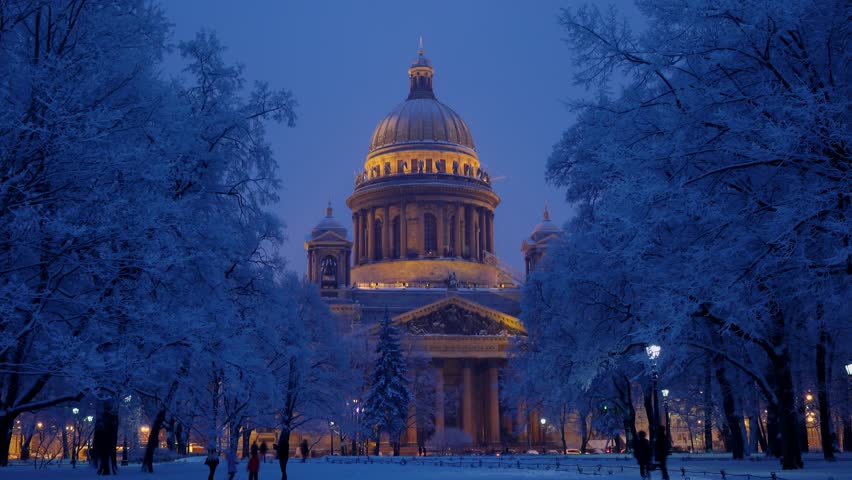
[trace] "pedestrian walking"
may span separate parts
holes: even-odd
[[[300,445],[300,450],[302,458],[302,463],[305,463],[306,461],[309,450],[308,443],[306,439],[303,439]]]
[[[638,437],[635,441],[634,448],[634,456],[637,460],[640,470],[640,475],[643,479],[650,475],[651,447],[645,431],[638,431]]]
[[[267,444],[264,440],[260,445],[259,449],[263,463],[266,463],[266,457],[268,450],[268,446]]]
[[[208,449],[208,454],[205,460],[204,464],[208,467],[209,471],[208,480],[213,480],[215,471],[219,463],[219,459],[216,453],[216,449]]]
[[[260,465],[259,455],[257,450],[253,448],[250,459],[249,459],[247,468],[248,474],[248,480],[258,480]]]

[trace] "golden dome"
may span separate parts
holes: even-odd
[[[413,98],[407,100],[395,108],[380,121],[373,134],[370,146],[370,154],[381,148],[417,144],[422,144],[426,148],[440,148],[441,146],[458,147],[475,150],[473,138],[468,127],[459,115],[447,106],[433,98]]]
[[[372,136],[368,156],[394,150],[404,149],[460,150],[471,155],[475,150],[473,138],[467,125],[457,113],[436,99],[432,88],[434,71],[430,61],[423,55],[422,48],[418,53],[418,57],[409,67],[410,91],[407,100],[396,107],[379,122]]]

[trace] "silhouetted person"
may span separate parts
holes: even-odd
[[[219,460],[217,455],[215,449],[209,449],[208,454],[205,460],[204,464],[208,467],[209,471],[208,480],[213,480],[215,471],[219,463]]]
[[[268,447],[265,441],[263,441],[260,445],[259,449],[261,456],[263,462],[265,463],[266,459],[266,455],[268,451]]]
[[[248,474],[248,480],[258,480],[259,469],[260,467],[260,462],[256,445],[253,446],[250,459],[249,459],[247,468]]]
[[[307,458],[308,452],[309,452],[308,443],[306,439],[303,439],[300,445],[300,450],[302,458],[302,463],[305,463]]]
[[[663,480],[669,480],[669,477],[666,464],[667,458],[670,455],[669,440],[668,434],[665,427],[661,426],[655,439],[654,454],[661,471]]]
[[[651,451],[651,447],[645,431],[638,431],[638,437],[634,442],[634,456],[637,460],[640,470],[640,474],[642,478],[646,478],[650,471]]]

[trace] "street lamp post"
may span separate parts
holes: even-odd
[[[852,412],[847,410],[845,413],[843,423],[843,450],[847,452],[852,452]],[[852,363],[845,364],[845,368],[847,375],[847,407],[852,404]]]
[[[545,418],[541,418],[540,421],[541,426],[540,433],[542,449],[542,454],[546,454],[545,441],[545,436],[547,419]]]
[[[662,389],[661,391],[663,396],[664,402],[665,423],[669,449],[671,448],[672,442],[672,435],[670,419],[669,405],[669,401],[668,399],[670,391],[667,389]]]
[[[652,368],[651,385],[651,409],[649,423],[649,433],[652,457],[653,463],[655,448],[655,444],[659,422],[659,402],[657,394],[658,375],[657,368],[657,359],[662,351],[660,345],[647,345],[646,352],[651,363]]]
[[[334,456],[334,422],[330,420],[329,424],[330,434],[330,450],[331,456]]]

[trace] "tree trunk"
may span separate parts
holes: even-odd
[[[62,426],[60,426],[61,430],[61,435],[62,457],[63,460],[68,460],[70,456],[69,450],[68,437],[68,430]]]
[[[757,434],[757,441],[760,448],[766,455],[771,455],[767,441],[766,430],[764,426],[760,415],[759,414],[756,416]]]
[[[8,466],[9,453],[10,451],[15,416],[5,415],[0,417],[0,467],[4,467]]]
[[[740,460],[744,458],[744,449],[743,434],[741,429],[742,417],[738,412],[736,408],[733,387],[728,379],[726,375],[723,358],[717,357],[714,362],[716,366],[715,373],[716,378],[721,390],[723,402],[723,410],[725,418],[727,430],[727,437],[726,448],[731,451],[733,459]]]
[[[579,425],[580,429],[581,441],[580,449],[582,454],[585,454],[587,449],[589,437],[589,431],[587,423],[588,414],[585,410],[581,409],[578,412],[578,417]]]
[[[820,430],[823,456],[826,461],[835,461],[833,436],[832,433],[832,422],[827,379],[828,377],[826,357],[827,355],[826,346],[828,338],[822,324],[820,326],[819,339],[816,350],[816,366],[818,407],[820,414]]]
[[[28,461],[30,458],[30,446],[32,439],[34,435],[34,428],[30,428],[29,430],[25,432],[22,429],[22,437],[20,453],[20,460],[24,461]]]
[[[630,380],[627,377],[621,376],[613,379],[613,383],[619,394],[619,398],[621,403],[621,408],[623,412],[623,422],[625,430],[627,448],[632,450],[634,446],[634,442],[637,437],[636,420],[636,413],[633,402]]]
[[[711,360],[711,354],[708,353],[705,358],[704,373],[704,441],[705,452],[710,453],[713,451],[713,444],[712,427],[713,423],[712,419],[713,403],[712,405]]]
[[[778,402],[779,423],[781,439],[782,469],[786,470],[803,468],[803,464],[799,440],[799,418],[796,405],[796,396],[794,391],[790,355],[786,347],[782,347],[780,354],[775,355],[771,358],[776,382],[775,389]]]
[[[115,408],[115,402],[111,399],[99,401],[97,406],[95,427],[93,435],[93,448],[92,457],[97,467],[97,471],[98,475],[108,475],[117,473],[117,461],[116,454],[118,434],[118,413]]]
[[[184,438],[184,426],[182,422],[177,422],[175,428],[175,432],[176,450],[179,455],[187,455],[187,439]]]
[[[166,410],[163,408],[158,411],[153,421],[151,426],[141,467],[143,472],[153,473],[153,466],[154,454],[159,442],[159,433],[165,420]]]
[[[843,421],[843,452],[852,452],[852,420],[849,419],[849,414],[845,414]]]
[[[229,425],[230,429],[229,436],[229,440],[228,451],[233,453],[236,456],[241,435],[240,434],[241,427],[238,421],[232,421]],[[265,457],[264,460],[265,463]]]
[[[249,458],[250,452],[250,441],[252,429],[248,428],[244,428],[242,435],[242,458]]]
[[[166,426],[166,447],[169,451],[174,452],[176,451],[176,421],[174,416],[170,416],[169,420]]]
[[[287,467],[290,449],[289,450],[290,430],[284,427],[281,431],[278,442],[278,457],[281,474],[281,480],[287,480]]]

